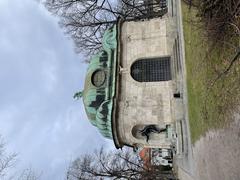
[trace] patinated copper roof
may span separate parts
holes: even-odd
[[[83,100],[85,108],[88,118],[93,125],[97,127],[103,136],[111,139],[113,138],[112,129],[112,123],[113,103],[113,99],[115,95],[116,77],[116,66],[117,60],[116,56],[117,50],[116,52],[117,44],[117,32],[116,25],[111,28],[105,32],[102,44],[104,49],[93,57],[91,59],[87,72],[83,94]]]

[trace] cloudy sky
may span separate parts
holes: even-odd
[[[31,0],[0,0],[0,109],[0,133],[7,142],[7,150],[18,153],[18,161],[16,166],[16,170],[20,171],[25,168],[31,168],[41,174],[41,179],[46,180],[59,180],[64,179],[64,173],[70,161],[81,154],[94,149],[103,145],[109,147],[113,147],[112,142],[104,139],[98,132],[88,121],[84,111],[82,101],[75,101],[72,97],[75,92],[82,89],[87,65],[82,63],[81,56],[74,53],[74,48],[71,40],[64,36],[63,32],[58,26],[57,19],[51,16],[37,1]]]

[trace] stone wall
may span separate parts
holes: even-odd
[[[174,56],[174,43],[177,38],[175,18],[167,15],[163,17],[149,20],[136,22],[132,21],[123,23],[121,29],[120,58],[120,66],[118,92],[118,98],[117,102],[118,112],[117,118],[118,124],[118,131],[122,142],[131,145],[138,144],[138,146],[157,147],[169,148],[171,141],[171,137],[167,137],[167,133],[152,134],[148,143],[147,143],[145,138],[140,136],[138,133],[134,135],[133,128],[137,129],[141,129],[146,125],[155,124],[160,128],[165,128],[167,124],[174,128],[174,123],[176,120],[175,111],[176,105],[173,95],[177,90],[175,69],[176,53]],[[171,59],[171,64],[173,80],[169,81],[149,82],[138,82],[133,79],[130,74],[131,66],[136,60],[150,58],[165,57],[170,55]]]

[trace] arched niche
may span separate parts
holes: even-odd
[[[137,125],[133,126],[132,131],[133,138],[134,137],[137,139],[146,139],[146,137],[142,136],[140,132],[140,130],[141,130],[147,125],[140,124],[142,125]]]
[[[167,126],[162,126],[154,124],[138,124],[132,127],[132,136],[136,138],[137,139],[142,140],[146,140],[146,136],[142,136],[141,131],[142,130],[147,126],[149,125],[153,125],[160,130],[166,129],[164,131],[157,133],[150,133],[149,136],[149,141],[159,141],[161,139],[166,139],[167,137]]]
[[[172,79],[171,69],[171,65],[170,56],[165,56],[167,57],[150,58],[140,59],[135,61],[131,66],[131,75],[133,79],[139,82],[153,82],[164,81],[168,81]]]

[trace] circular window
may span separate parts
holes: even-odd
[[[104,71],[102,70],[98,70],[94,72],[92,76],[92,84],[97,87],[99,87],[103,85],[105,81],[106,76]]]

